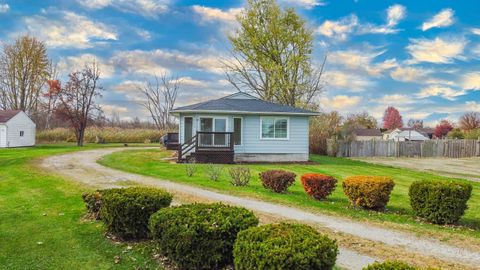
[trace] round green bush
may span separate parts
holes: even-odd
[[[192,204],[162,209],[150,217],[150,229],[154,238],[158,243],[161,250],[181,269],[216,269],[221,268],[233,262],[233,258],[232,251],[235,240],[239,231],[258,225],[258,220],[252,212],[244,208],[229,206],[221,204]]]
[[[321,234],[308,225],[281,223],[279,224],[273,224],[252,228],[242,231],[238,235],[234,247],[234,264],[236,270],[265,269],[263,270],[274,269],[320,270],[327,270],[332,269],[335,263],[338,252],[337,243],[326,236]]]
[[[409,189],[410,204],[416,216],[423,218],[428,221],[437,224],[452,224],[457,222],[465,212],[467,208],[467,202],[471,196],[472,190],[472,185],[467,183],[454,182],[450,181],[441,181],[425,180],[412,183]]]
[[[382,263],[376,262],[365,267],[361,270],[419,270],[419,268],[414,267],[402,262],[398,261],[386,261]]]
[[[135,240],[148,238],[149,234],[148,226],[148,222],[151,215],[160,209],[169,206],[172,200],[172,195],[164,190],[160,189],[144,187],[130,187],[132,188],[102,190],[102,197],[101,218],[107,226],[107,230],[111,233],[125,240]]]

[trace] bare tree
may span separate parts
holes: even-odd
[[[459,121],[459,125],[462,130],[471,130],[475,129],[480,128],[480,113],[474,112],[468,112],[466,113],[460,117]]]
[[[180,80],[175,77],[167,77],[165,73],[159,77],[155,75],[153,80],[147,80],[144,85],[137,86],[138,91],[144,95],[145,100],[140,102],[140,105],[144,107],[149,113],[157,128],[160,129],[168,129],[174,127],[175,123],[170,113],[175,105],[179,89]]]
[[[416,129],[417,128],[423,128],[423,120],[417,119],[409,119],[407,125],[408,127]]]
[[[74,130],[77,141],[77,146],[83,146],[84,137],[85,131],[94,110],[101,110],[95,101],[96,98],[101,97],[101,92],[103,91],[103,87],[99,85],[100,73],[97,62],[85,65],[84,70],[72,72],[69,76],[69,80],[61,90],[58,96],[61,104],[57,111],[61,115],[70,122]]]
[[[49,75],[49,61],[45,44],[33,37],[28,36],[24,36],[19,38],[12,44],[5,45],[0,55],[0,107],[4,109],[11,109],[22,110],[32,114],[36,111],[41,90]]]

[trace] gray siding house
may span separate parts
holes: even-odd
[[[171,113],[179,118],[179,160],[185,160],[193,156],[200,162],[216,162],[220,163],[241,162],[293,162],[308,161],[309,155],[309,117],[319,114],[312,111],[278,104],[261,100],[248,94],[241,92],[221,98],[174,109]]]

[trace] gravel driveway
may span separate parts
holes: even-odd
[[[242,206],[257,212],[297,221],[315,224],[331,230],[348,234],[360,238],[382,243],[386,245],[401,249],[407,248],[412,252],[470,266],[474,269],[480,264],[480,253],[442,243],[433,239],[420,238],[411,234],[387,229],[373,225],[327,215],[316,214],[295,208],[248,198],[233,196],[169,181],[120,171],[105,167],[95,162],[100,158],[116,151],[125,150],[125,148],[110,148],[77,152],[49,157],[42,160],[40,166],[52,172],[65,176],[70,179],[99,188],[123,186],[127,183],[133,183],[161,187],[175,194],[203,198],[207,200]],[[339,266],[349,269],[360,269],[376,259],[349,249],[341,248],[339,257],[337,262]]]

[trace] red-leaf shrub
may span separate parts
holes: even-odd
[[[301,181],[306,193],[312,197],[317,200],[323,200],[328,196],[334,191],[336,187],[337,181],[334,177],[321,174],[309,173],[301,176]]]
[[[271,170],[260,173],[260,178],[264,187],[270,189],[275,192],[279,193],[283,193],[287,191],[288,187],[294,183],[296,175],[295,173],[282,170]]]

